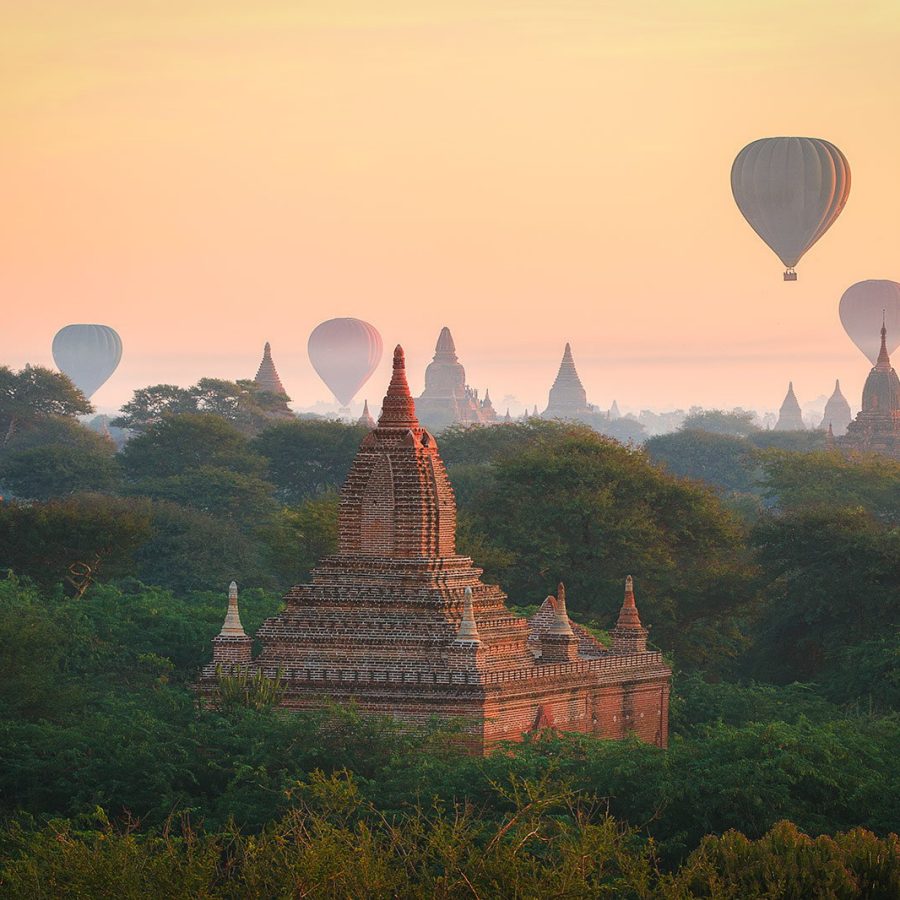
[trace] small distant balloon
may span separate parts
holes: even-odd
[[[383,348],[381,335],[371,324],[356,318],[334,318],[319,324],[310,335],[308,342],[308,352],[311,363],[320,377],[343,407],[348,407],[356,394],[370,377],[380,362]]]
[[[122,342],[116,331],[109,326],[97,324],[72,324],[64,327],[55,335],[52,345],[52,355],[57,366],[88,399],[107,381],[119,364],[122,354]]]
[[[731,177],[732,193],[739,209],[753,229],[776,254],[787,268],[783,276],[786,281],[796,281],[794,268],[803,256],[833,224],[843,209],[849,194],[851,180],[848,160],[836,146],[822,139],[798,137],[772,137],[754,141],[742,149],[733,163]]]
[[[900,346],[900,283],[888,280],[871,279],[859,282],[847,289],[842,296],[839,305],[840,320],[847,334],[874,366],[879,355],[882,321],[886,327],[887,349],[890,355]]]

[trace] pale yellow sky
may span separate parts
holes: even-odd
[[[0,183],[5,214],[0,219],[0,295],[5,312],[0,358],[6,364],[49,363],[54,331],[69,322],[101,322],[117,328],[126,347],[122,365],[94,400],[100,408],[118,405],[143,384],[253,375],[265,340],[271,340],[283,382],[300,406],[329,398],[306,359],[306,335],[325,317],[354,314],[377,325],[387,346],[403,342],[416,390],[441,325],[450,325],[472,384],[543,406],[566,339],[570,340],[590,399],[602,407],[747,406],[777,408],[790,378],[802,403],[830,390],[837,376],[855,407],[868,365],[841,330],[836,307],[844,288],[865,278],[900,278],[900,2],[666,0],[620,3],[533,0],[511,3],[434,0],[343,3],[290,0],[6,0],[0,4]],[[728,177],[733,156],[752,139],[780,133],[824,137],[839,145],[850,161],[854,185],[841,219],[800,264],[797,284],[782,283],[780,262],[749,229],[732,202]],[[387,357],[362,395],[378,402],[386,384]]]

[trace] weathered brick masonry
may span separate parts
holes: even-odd
[[[392,715],[415,727],[434,717],[463,719],[474,752],[483,752],[497,741],[518,739],[525,733],[545,726],[621,738],[631,733],[660,746],[666,746],[670,672],[658,652],[648,651],[629,580],[612,647],[607,649],[567,617],[563,586],[529,621],[510,614],[501,588],[481,582],[482,570],[455,551],[456,508],[453,492],[433,436],[419,424],[406,380],[402,348],[395,349],[393,374],[377,427],[364,439],[341,493],[338,554],[320,561],[310,584],[295,586],[285,597],[285,611],[265,622],[259,631],[263,652],[251,661],[235,607],[215,644],[215,659],[202,673],[201,691],[214,693],[217,666],[230,664],[284,679],[283,706],[299,709],[321,705],[324,699],[355,702],[362,710]]]

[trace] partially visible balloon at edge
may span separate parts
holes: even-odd
[[[88,399],[107,381],[119,364],[122,354],[122,342],[117,332],[109,326],[97,324],[71,324],[60,329],[53,338],[52,353],[57,366]]]
[[[731,188],[737,206],[754,231],[776,254],[787,268],[784,274],[784,281],[796,281],[794,268],[803,256],[831,226],[840,214],[849,195],[851,181],[849,165],[845,156],[836,146],[823,139],[799,137],[771,137],[754,141],[742,149],[735,159],[731,171]]]
[[[348,407],[357,393],[374,372],[381,360],[383,348],[380,333],[370,324],[357,318],[334,318],[319,324],[310,335],[308,342],[308,352],[311,363],[322,380],[343,407]]]
[[[887,350],[890,355],[900,346],[900,283],[888,280],[872,279],[856,283],[846,290],[842,296],[839,305],[840,320],[847,334],[874,366],[879,354],[882,320],[886,327]]]

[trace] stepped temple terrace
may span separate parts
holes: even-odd
[[[203,669],[199,691],[214,702],[221,673],[241,670],[282,681],[281,705],[293,709],[314,707],[326,701],[354,702],[365,712],[394,716],[413,728],[435,717],[461,720],[471,751],[481,754],[495,744],[546,727],[619,739],[631,734],[662,747],[667,743],[670,672],[659,652],[647,650],[647,631],[640,621],[631,578],[626,579],[624,601],[608,648],[568,618],[563,584],[529,620],[511,614],[501,588],[481,582],[482,570],[455,551],[456,501],[434,437],[418,421],[406,377],[403,350],[398,346],[394,352],[393,373],[377,426],[364,438],[340,495],[339,552],[322,560],[312,575],[312,583],[294,587],[286,594],[284,611],[266,621],[257,632],[262,651],[252,658],[252,642],[241,627],[235,586],[230,593],[228,616],[214,643],[213,661]]]

